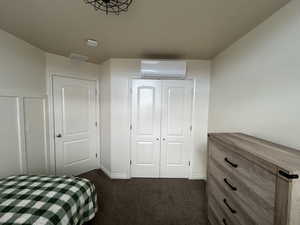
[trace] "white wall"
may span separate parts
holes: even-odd
[[[24,110],[23,108],[24,118],[25,141],[26,149],[27,172],[30,174],[47,174],[49,171],[49,167],[48,163],[49,156],[48,152],[49,148],[47,134],[48,136],[47,115],[47,103],[46,99],[36,98],[24,98],[23,100]]]
[[[110,176],[111,166],[111,121],[111,84],[111,78],[110,65],[110,61],[107,61],[101,64],[101,68],[99,76],[100,84],[100,114],[101,142],[101,152],[100,156],[101,160],[101,166],[102,170]]]
[[[91,63],[75,61],[70,59],[66,57],[48,53],[46,53],[46,72],[47,92],[48,96],[52,96],[52,86],[51,77],[54,75],[81,79],[92,80],[99,81],[99,76],[101,69],[101,65]],[[50,172],[53,173],[55,172],[55,153],[54,142],[53,138],[49,138],[50,148],[49,156]],[[50,137],[54,137],[53,116],[53,108],[51,107],[49,109],[49,133]],[[50,107],[52,104],[52,99],[53,98],[49,97]],[[96,101],[99,102],[99,97]],[[99,134],[100,137],[100,131]]]
[[[80,63],[72,61],[68,58],[51,54],[47,54],[41,50],[1,30],[0,31],[0,118],[0,177],[16,174],[24,173],[39,174],[46,174],[49,170],[49,158],[53,172],[54,161],[53,158],[53,142],[51,145],[51,156],[49,153],[49,134],[53,133],[48,131],[47,109],[48,101],[46,90],[47,82],[49,86],[49,76],[53,74],[76,77],[83,79],[87,79],[98,80],[100,69],[99,65],[88,63]],[[48,90],[50,95],[51,97],[51,91]],[[50,115],[50,123],[52,118]]]
[[[209,132],[243,132],[289,146],[300,149],[300,121],[299,117],[300,113],[300,63],[299,59],[300,49],[300,1],[294,0],[276,13],[271,17],[214,59],[213,64],[213,74],[212,76],[209,127]]]
[[[140,60],[136,59],[110,59],[111,67],[111,161],[112,159],[111,168],[111,176],[114,178],[129,178],[130,145],[130,102],[129,97],[130,79],[135,76],[139,75],[139,65]]]
[[[210,85],[211,65],[210,61],[193,60],[189,60],[188,63],[188,73],[187,71],[188,78],[195,80],[195,97],[193,119],[194,145],[194,149],[192,157],[192,161],[191,166],[192,166],[192,170],[191,179],[206,179],[206,175],[207,163],[206,164],[207,156],[207,145],[208,123],[209,99]]]
[[[108,62],[110,65],[110,74],[111,78],[110,83],[110,98],[111,116],[110,139],[111,161],[111,167],[110,174],[112,178],[128,178],[130,174],[130,169],[129,165],[130,155],[130,100],[129,92],[130,86],[130,82],[132,78],[140,78],[140,59],[112,59]],[[208,113],[209,91],[210,67],[210,61],[192,60],[188,60],[188,79],[195,79],[196,85],[195,116],[193,123],[195,139],[194,143],[195,147],[192,158],[192,171],[191,178],[206,178],[206,151],[207,133]],[[105,121],[101,121],[102,125]]]
[[[47,173],[47,150],[45,117],[46,93],[45,70],[45,55],[43,51],[1,30],[0,31],[0,121],[0,177],[2,177],[14,174],[27,173]]]

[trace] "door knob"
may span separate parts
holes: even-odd
[[[167,139],[163,138],[163,142],[164,141]]]
[[[159,140],[159,138],[156,138],[156,140]]]
[[[61,138],[63,136],[61,134],[57,134],[56,136],[57,138]]]

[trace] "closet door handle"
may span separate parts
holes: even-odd
[[[161,139],[157,138],[155,139],[158,141]]]
[[[224,178],[224,182],[234,191],[237,191],[237,188],[232,185],[232,184],[228,182],[227,178]]]
[[[226,199],[223,200],[224,203],[231,212],[233,214],[237,213],[235,212],[237,211],[233,209],[228,203]]]
[[[61,138],[63,136],[61,134],[57,134],[56,136],[57,138]]]
[[[226,157],[225,159],[224,159],[226,163],[227,163],[234,168],[237,168],[238,166],[238,165],[232,162]]]

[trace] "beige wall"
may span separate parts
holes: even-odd
[[[106,117],[102,117],[102,124],[109,120],[110,120],[110,140],[111,162],[111,168],[110,175],[114,178],[127,178],[130,174],[129,159],[130,161],[130,132],[129,128],[130,124],[130,98],[129,93],[131,78],[140,78],[140,59],[112,59],[107,62],[110,66],[110,74],[111,78],[110,83],[110,106],[110,118]],[[210,61],[194,60],[188,60],[188,79],[194,79],[196,84],[196,88],[195,111],[193,121],[194,133],[195,137],[194,148],[192,159],[192,169],[191,178],[197,179],[206,177],[206,150],[207,134],[208,114],[209,92],[210,68]]]
[[[46,102],[45,55],[43,51],[17,38],[12,35],[0,30],[0,125],[0,177],[25,173],[35,173],[44,174],[48,172],[47,158],[46,123],[46,114],[45,110]]]
[[[52,74],[60,75],[65,76],[71,76],[80,78],[85,79],[92,79],[97,80],[99,76],[100,66],[101,65],[91,63],[75,61],[70,59],[66,57],[48,53],[46,53],[46,65],[47,75]]]
[[[299,61],[300,45],[300,1],[292,1],[266,21],[230,47],[213,60],[213,69],[211,87],[211,95],[209,121],[209,132],[243,132],[273,141],[279,143],[300,149],[300,141],[299,137],[300,131],[300,65]]]
[[[101,166],[102,170],[110,176],[111,166],[111,111],[111,79],[110,62],[109,60],[101,64],[101,68],[99,76],[100,84],[100,113],[101,141],[101,155],[100,153]]]
[[[23,41],[4,31],[0,30],[0,93],[10,94],[13,95],[40,96],[45,95],[46,91],[45,72],[45,55],[43,51]]]

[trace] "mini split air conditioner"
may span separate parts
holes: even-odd
[[[159,78],[167,78],[165,79],[171,78],[180,79],[184,79],[186,75],[186,61],[178,60],[142,60],[141,63],[141,73],[143,78],[154,78],[152,79]]]

